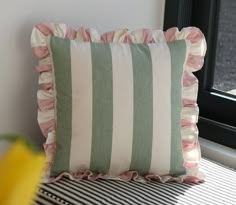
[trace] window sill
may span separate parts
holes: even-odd
[[[227,92],[230,94],[235,95],[236,95],[236,89],[233,90]]]
[[[236,169],[236,150],[233,149],[216,143],[205,139],[203,138],[199,138],[199,140],[201,148],[202,156],[207,158],[213,160],[230,167]]]

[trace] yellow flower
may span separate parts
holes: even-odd
[[[31,205],[39,183],[41,179],[44,166],[44,158],[43,154],[35,152],[27,146],[24,142],[20,141],[16,141],[4,155],[0,159],[0,205]]]

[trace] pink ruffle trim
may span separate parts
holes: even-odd
[[[89,170],[84,170],[86,171],[80,171],[70,174],[66,172],[61,173],[61,174],[56,177],[51,177],[45,180],[46,183],[53,183],[59,180],[64,177],[66,177],[72,180],[78,181],[83,180],[90,180],[105,179],[109,179],[125,181],[133,181],[144,182],[157,181],[162,183],[171,182],[176,182],[183,183],[181,182],[190,183],[198,183],[203,182],[203,179],[201,179],[197,177],[192,176],[182,177],[173,177],[168,175],[162,176],[157,175],[153,174],[149,174],[143,177],[139,175],[136,171],[128,171],[124,173],[123,173],[117,177],[111,177],[107,175],[99,173],[94,173]]]

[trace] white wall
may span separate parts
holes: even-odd
[[[19,133],[28,136],[33,139],[36,143],[41,145],[43,138],[39,130],[36,119],[37,115],[36,93],[37,87],[37,74],[34,69],[37,63],[36,59],[32,54],[30,46],[30,37],[31,31],[34,25],[40,22],[59,22],[66,23],[75,28],[82,26],[95,28],[100,32],[125,27],[131,29],[144,28],[162,28],[164,8],[164,0],[94,0],[22,0],[18,1],[12,0],[8,0],[1,3],[0,12],[0,99],[0,133]]]

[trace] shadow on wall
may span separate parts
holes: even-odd
[[[31,139],[37,146],[42,147],[42,145],[44,141],[44,137],[42,134],[38,125],[37,116],[38,105],[37,102],[38,78],[38,74],[35,69],[35,68],[38,63],[38,62],[35,56],[33,55],[31,47],[30,40],[32,30],[35,25],[34,23],[30,24],[21,25],[19,33],[18,41],[18,48],[22,48],[26,51],[22,57],[21,65],[20,67],[24,69],[28,74],[26,81],[24,85],[25,98],[25,102],[22,102],[21,105],[25,105],[24,109],[27,110],[29,109],[26,116],[27,116],[27,121],[24,125],[24,130],[22,130],[26,133],[27,137]]]
[[[25,136],[35,143],[37,146],[42,147],[42,145],[44,138],[41,133],[37,121],[37,89],[38,76],[35,70],[35,66],[37,65],[37,59],[33,56],[30,45],[30,36],[34,24],[21,24],[21,25],[9,27],[6,31],[9,35],[4,34],[3,38],[0,42],[4,47],[5,55],[0,64],[1,66],[1,73],[4,73],[0,77],[2,84],[0,87],[0,92],[1,106],[0,110],[1,114],[0,121],[0,133],[11,133]]]

